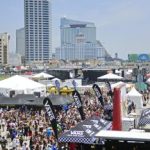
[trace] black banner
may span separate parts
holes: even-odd
[[[108,90],[108,91],[107,95],[112,97],[113,95],[113,94],[110,83],[109,81],[106,81],[105,84]]]
[[[102,93],[101,90],[97,84],[93,84],[93,87],[92,87],[100,103],[103,108],[104,104]]]
[[[43,100],[43,104],[46,110],[47,115],[48,115],[51,122],[52,127],[56,138],[57,140],[58,138],[57,126],[56,115],[55,117],[53,106],[51,100],[47,97]]]
[[[83,111],[83,108],[80,94],[79,93],[77,90],[74,90],[72,93],[72,95],[74,99],[76,105],[80,114],[82,120],[84,120],[85,119],[85,115]]]

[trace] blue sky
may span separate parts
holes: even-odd
[[[127,53],[150,53],[150,10],[149,8],[150,4],[150,0],[52,0],[53,34],[53,49],[60,45],[60,32],[59,28],[60,24],[60,17],[66,16],[68,18],[77,20],[94,22],[97,28],[97,39],[101,41],[104,46],[113,57],[115,52],[117,52],[121,58],[127,58]],[[16,46],[15,35],[16,29],[20,28],[24,26],[24,0],[1,0],[0,9],[0,32],[8,32],[11,36],[10,47],[11,51],[15,51],[15,44]]]

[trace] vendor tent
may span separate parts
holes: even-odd
[[[10,92],[10,91],[14,91],[15,93],[22,94],[33,94],[35,92],[40,92],[41,94],[45,94],[46,90],[46,86],[44,85],[29,79],[18,75],[14,75],[16,76],[13,76],[4,80],[0,81],[0,93],[4,95],[9,96]]]
[[[143,103],[142,94],[141,94],[133,87],[129,93],[127,93],[127,99],[131,101],[135,104],[137,109],[139,109],[143,108]]]
[[[122,77],[112,73],[108,73],[108,74],[98,77],[98,79],[103,80],[122,80],[124,78]]]
[[[76,127],[72,128],[68,131],[61,135],[58,140],[59,142],[70,143],[68,142],[74,143],[78,143],[91,144],[95,142],[96,141],[95,134],[99,132],[101,130],[107,130],[111,128],[111,122],[105,120],[97,116],[92,116],[92,117],[87,119],[82,122],[79,123]]]

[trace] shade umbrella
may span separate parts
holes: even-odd
[[[108,73],[108,74],[98,77],[97,79],[104,80],[122,80],[124,78],[122,77],[112,73]]]
[[[41,78],[43,79],[54,78],[54,76],[43,72],[42,72],[38,74],[37,74],[31,77],[36,78],[42,79]]]

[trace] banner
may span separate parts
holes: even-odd
[[[105,83],[108,90],[108,91],[107,95],[112,97],[113,95],[113,94],[110,83],[111,82],[107,81]]]
[[[47,115],[48,115],[51,122],[52,127],[56,138],[57,140],[58,138],[57,126],[56,115],[55,117],[53,106],[50,99],[47,97],[43,100],[43,104],[45,108]]]
[[[72,93],[73,98],[77,107],[80,114],[82,120],[84,120],[85,119],[85,115],[83,111],[83,108],[82,104],[81,97],[77,90],[74,90]]]
[[[102,107],[104,106],[104,103],[102,94],[101,90],[97,84],[93,84],[93,87],[92,87],[95,93],[95,94],[99,101]]]

